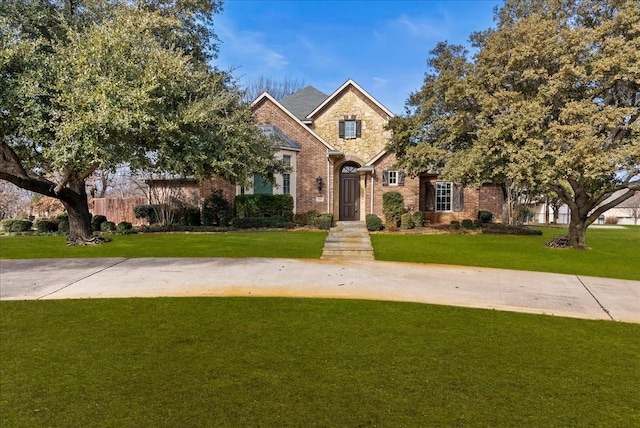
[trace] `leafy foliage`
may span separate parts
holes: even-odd
[[[523,192],[553,191],[569,206],[571,213],[570,239],[573,247],[585,247],[585,228],[598,218],[601,213],[632,196],[634,189],[640,188],[640,70],[640,8],[636,2],[616,0],[559,0],[550,2],[541,0],[509,0],[496,13],[497,28],[471,36],[478,51],[472,59],[462,47],[439,43],[432,52],[423,88],[409,97],[406,116],[392,119],[389,126],[395,131],[390,149],[398,155],[402,167],[414,174],[427,170],[439,171],[446,178],[457,182],[478,184],[488,179],[505,185],[510,202],[516,202]],[[621,189],[608,203],[602,203]]]
[[[113,2],[106,0],[24,2],[16,0],[0,2],[0,73],[3,77],[0,99],[2,129],[0,177],[26,189],[61,200],[70,216],[70,243],[91,235],[85,181],[97,168],[112,169],[125,161],[133,171],[167,172],[200,178],[217,175],[242,184],[253,172],[268,177],[284,168],[274,157],[272,144],[255,127],[250,107],[242,102],[242,93],[230,75],[209,65],[217,49],[211,19],[222,7],[218,0]]]
[[[383,226],[382,220],[377,215],[373,214],[367,214],[365,218],[366,226],[369,231],[377,231],[382,230]]]
[[[205,199],[203,203],[201,217],[202,215],[202,223],[204,226],[219,225],[224,226],[221,221],[221,213],[225,212],[225,217],[229,210],[229,202],[224,198],[221,190],[216,189]]]
[[[401,219],[401,217],[404,212],[404,199],[401,193],[393,191],[383,193],[383,212],[385,219],[387,223],[392,223],[397,226]]]
[[[276,215],[281,216],[287,211],[293,211],[293,197],[287,194],[281,195],[254,194],[237,195],[234,202],[237,217],[267,217]]]

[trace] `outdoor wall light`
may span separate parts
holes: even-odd
[[[317,177],[316,180],[318,191],[321,192],[323,188],[323,178],[321,177]]]

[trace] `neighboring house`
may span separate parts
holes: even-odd
[[[307,87],[279,101],[264,92],[252,104],[257,121],[284,142],[278,154],[292,165],[292,172],[284,177],[279,177],[274,187],[256,175],[252,189],[238,189],[238,193],[290,193],[294,198],[295,212],[302,213],[312,210],[331,213],[336,220],[364,220],[366,215],[372,213],[382,217],[382,195],[391,190],[401,192],[407,210],[420,210],[425,212],[425,219],[431,223],[447,223],[453,220],[476,219],[479,210],[491,211],[499,221],[502,212],[503,198],[501,189],[496,186],[484,186],[476,188],[463,188],[442,180],[435,174],[426,173],[411,178],[395,167],[396,157],[385,149],[392,135],[385,125],[395,115],[352,80],[347,81],[329,96],[312,87]]]
[[[640,224],[640,191],[636,191],[634,196],[621,203],[617,206],[606,211],[602,214],[594,224],[598,224],[613,223],[623,225],[635,225]],[[570,210],[566,204],[562,204],[557,207],[557,215],[554,222],[554,208],[542,203],[533,206],[534,214],[533,223],[547,223],[568,224],[570,220]],[[622,191],[618,191],[602,203],[606,203],[620,195]]]
[[[598,223],[601,224],[607,222],[611,222],[622,225],[635,225],[640,224],[640,191],[636,191],[634,196],[624,201],[615,207],[608,210],[599,218]],[[617,196],[619,193],[612,195],[612,198]]]
[[[392,136],[386,126],[394,114],[352,80],[348,80],[329,96],[310,86],[278,101],[265,92],[252,103],[254,115],[263,133],[272,137],[277,148],[276,156],[291,166],[291,172],[277,176],[273,184],[256,173],[250,186],[240,187],[221,179],[204,183],[200,187],[200,199],[204,199],[215,189],[221,189],[230,203],[238,194],[291,194],[294,200],[294,213],[304,213],[313,210],[323,213],[332,213],[335,220],[349,221],[364,220],[367,214],[373,213],[383,218],[383,194],[389,191],[399,191],[403,196],[407,211],[419,210],[424,212],[426,222],[433,224],[447,224],[453,220],[476,219],[480,210],[492,211],[495,221],[501,221],[504,200],[501,187],[490,185],[464,189],[453,183],[442,180],[437,174],[428,172],[412,178],[396,167],[395,155],[385,150]]]

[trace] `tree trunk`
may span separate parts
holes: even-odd
[[[569,227],[569,245],[576,249],[588,249],[588,246],[586,244],[586,232],[588,225],[587,220],[578,215],[572,212]]]
[[[88,206],[88,200],[85,188],[85,184],[84,180],[75,180],[69,182],[69,189],[61,194],[61,200],[69,216],[69,235],[67,241],[67,245],[85,245],[100,244],[106,241],[91,232],[91,216]]]

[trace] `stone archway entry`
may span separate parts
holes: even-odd
[[[339,220],[344,221],[354,221],[359,220],[359,202],[360,192],[359,181],[357,173],[357,165],[350,163],[341,167],[340,174],[340,190],[339,213]]]

